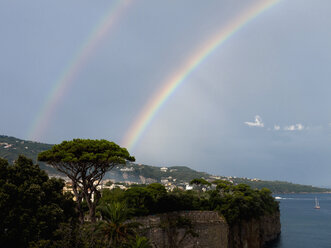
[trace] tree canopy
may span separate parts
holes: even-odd
[[[140,186],[132,187],[125,191],[120,189],[115,189],[111,190],[105,189],[100,202],[104,204],[110,203],[116,201],[125,202],[133,216],[139,216],[176,211],[189,210],[205,210],[216,211],[223,215],[230,226],[244,220],[248,220],[254,218],[258,218],[263,215],[273,214],[279,210],[278,202],[272,197],[270,190],[266,189],[259,190],[251,189],[248,185],[242,184],[236,185],[226,182],[219,181],[216,189],[210,189],[205,192],[176,190],[170,192],[166,192],[163,185],[157,184],[151,184],[147,186]]]
[[[38,160],[45,162],[51,165],[59,171],[63,173],[72,180],[74,193],[77,200],[77,206],[80,213],[80,219],[83,223],[83,212],[81,204],[83,199],[86,201],[89,209],[89,217],[92,222],[95,222],[95,210],[96,204],[100,197],[100,194],[97,188],[106,172],[110,170],[117,165],[125,165],[127,161],[135,161],[134,157],[130,155],[127,149],[121,147],[115,143],[105,140],[75,139],[71,141],[63,141],[61,144],[55,145],[49,150],[43,152],[38,155]]]
[[[0,247],[28,247],[34,242],[48,242],[55,239],[54,233],[59,227],[60,223],[66,222],[76,215],[74,204],[70,196],[62,194],[62,190],[64,185],[63,181],[55,178],[49,179],[46,173],[40,169],[38,165],[34,165],[32,161],[25,157],[21,156],[16,160],[14,165],[9,165],[7,161],[0,158]]]
[[[209,186],[212,184],[210,183],[206,180],[202,178],[196,178],[190,181],[191,186],[192,184],[199,185],[205,185]]]

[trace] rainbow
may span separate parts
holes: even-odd
[[[281,0],[261,0],[260,2],[244,12],[235,19],[231,21],[229,25],[222,27],[221,31],[213,37],[192,55],[182,67],[163,84],[164,86],[148,101],[126,134],[121,144],[131,150],[137,142],[158,111],[165,103],[175,91],[196,68],[214,51],[250,21],[265,11],[277,4]]]
[[[81,45],[59,77],[55,82],[49,94],[46,98],[46,100],[33,122],[28,132],[27,138],[30,140],[40,140],[46,129],[49,125],[52,118],[55,114],[57,107],[67,92],[75,81],[75,79],[86,64],[91,56],[98,47],[99,44],[104,37],[114,25],[117,19],[122,16],[126,8],[129,4],[131,0],[117,0],[112,3],[107,11],[105,16],[100,20],[96,26],[90,33],[86,40]]]

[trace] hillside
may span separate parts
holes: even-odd
[[[110,179],[117,182],[127,182],[147,184],[154,182],[158,182],[171,187],[179,186],[184,188],[192,179],[203,177],[209,181],[220,180],[218,179],[225,180],[235,183],[233,184],[243,183],[247,184],[254,188],[260,189],[264,187],[269,188],[274,193],[292,193],[315,192],[327,192],[331,190],[329,189],[314,187],[307,185],[302,185],[279,181],[265,181],[257,179],[217,176],[211,175],[204,172],[199,172],[184,166],[162,167],[131,163],[129,163],[124,167],[118,166],[106,174],[104,179]],[[7,159],[11,164],[21,154],[22,154],[36,162],[38,153],[50,149],[53,145],[23,140],[8,136],[0,135],[0,157]],[[38,163],[43,170],[46,170],[49,175],[62,177],[64,176],[50,166],[44,163],[38,162]]]
[[[6,136],[4,135],[0,135],[0,157],[7,159],[9,163],[13,163],[19,155],[23,155],[31,159],[37,164],[37,157],[40,152],[50,149],[53,145],[23,140],[13,137]],[[42,162],[38,162],[40,168],[46,171],[51,174],[55,174],[59,173],[56,170]]]
[[[187,167],[183,166],[164,167],[162,168],[156,166],[152,166],[140,164],[128,163],[126,167],[118,167],[114,168],[111,172],[106,175],[106,178],[111,179],[116,179],[116,181],[129,181],[141,183],[161,182],[167,182],[165,181],[176,183],[176,184],[181,183],[188,182],[193,179],[202,177],[209,178],[209,174],[202,172],[198,172]]]
[[[281,181],[271,181],[257,180],[259,181],[254,180],[241,178],[237,178],[237,179],[233,181],[236,183],[244,183],[252,187],[252,188],[263,189],[261,188],[266,188],[270,189],[273,193],[313,193],[330,192],[331,190],[329,189],[324,188],[314,187],[310,185],[305,185],[297,184]]]

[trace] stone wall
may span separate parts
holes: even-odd
[[[150,239],[154,248],[243,248],[258,248],[262,247],[268,242],[278,237],[280,233],[280,224],[279,213],[272,215],[262,217],[258,220],[254,219],[249,221],[245,221],[230,228],[227,224],[223,217],[219,216],[217,212],[209,211],[182,211],[141,217],[134,220],[141,223],[141,233]]]
[[[174,212],[138,218],[134,221],[141,223],[143,228],[142,230],[143,234],[151,240],[153,247],[158,248],[203,248],[214,248],[228,247],[228,226],[225,220],[215,212],[209,211],[182,211],[180,212]]]

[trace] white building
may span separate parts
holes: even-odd
[[[193,190],[193,186],[192,186],[188,184],[187,183],[185,190]]]

